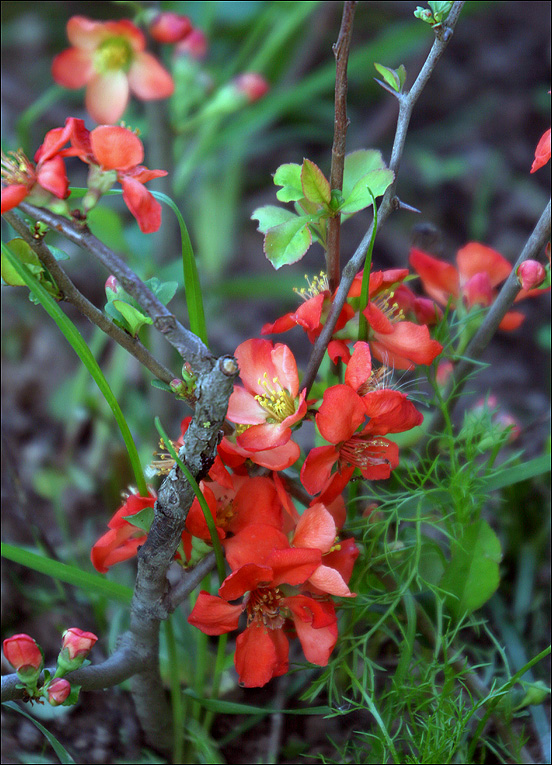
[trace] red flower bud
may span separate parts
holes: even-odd
[[[9,663],[18,671],[25,668],[31,668],[39,672],[42,667],[43,661],[42,654],[34,639],[25,634],[17,634],[3,641],[3,646],[4,654]]]
[[[150,36],[159,43],[175,43],[184,39],[189,35],[192,30],[192,25],[189,18],[172,12],[162,12],[154,19],[149,28]]]
[[[86,632],[78,628],[69,628],[63,633],[62,640],[62,650],[67,649],[70,661],[78,657],[82,658],[86,657],[98,639],[96,635],[90,632]]]
[[[57,706],[63,704],[71,693],[71,686],[69,681],[63,678],[58,678],[53,680],[47,689],[47,696],[49,703],[53,706]]]
[[[251,103],[258,100],[266,94],[270,88],[270,86],[262,75],[252,72],[250,73],[245,73],[237,77],[234,82],[238,91],[245,94],[249,103]]]
[[[194,59],[199,60],[204,58],[207,52],[208,44],[205,34],[199,29],[193,29],[185,38],[180,40],[175,48],[175,53],[178,55],[184,54],[189,56]]]
[[[105,288],[107,292],[108,288],[110,290],[114,293],[117,294],[119,286],[119,282],[118,281],[114,275],[110,275],[112,276],[109,276],[105,283]]]
[[[519,267],[517,271],[518,280],[524,290],[529,290],[539,286],[545,278],[546,274],[545,270],[542,264],[534,260],[525,260]]]

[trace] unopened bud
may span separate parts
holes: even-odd
[[[105,288],[106,292],[109,290],[115,294],[117,294],[119,289],[119,283],[114,275],[110,275],[105,283]]]
[[[30,685],[35,684],[40,674],[43,664],[43,656],[39,647],[36,643],[33,638],[26,634],[17,634],[3,641],[3,646],[4,654],[9,663],[14,667],[20,680],[24,683]]]
[[[184,38],[179,41],[175,48],[175,55],[187,55],[196,60],[203,59],[206,55],[208,47],[208,42],[204,33],[199,29],[194,29]]]
[[[70,694],[71,688],[69,681],[63,678],[57,678],[52,681],[48,687],[46,692],[49,703],[53,706],[59,706],[65,702]]]
[[[539,286],[544,280],[546,276],[546,272],[544,266],[536,260],[526,260],[521,264],[517,270],[517,275],[519,283],[524,290],[529,290]]]
[[[252,72],[240,75],[233,81],[238,91],[245,94],[248,102],[251,103],[260,99],[269,91],[270,87],[268,83],[264,77],[257,73]]]
[[[192,25],[189,18],[175,13],[167,11],[161,13],[155,17],[149,28],[149,32],[152,38],[158,42],[167,44],[179,42],[186,38],[192,32]]]
[[[58,667],[56,673],[58,676],[77,669],[82,665],[88,654],[98,639],[96,635],[90,632],[86,632],[78,628],[69,628],[63,633],[62,640],[62,649],[59,653],[57,663]]]

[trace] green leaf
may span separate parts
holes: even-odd
[[[19,238],[15,238],[8,242],[8,246],[21,263],[26,264],[32,274],[38,275],[45,270],[36,254],[25,240]],[[1,263],[1,275],[6,284],[12,286],[26,286],[25,280],[21,277],[16,269],[12,266],[8,257],[2,250]]]
[[[312,243],[312,235],[306,219],[294,215],[291,220],[269,229],[265,236],[264,245],[265,254],[276,270],[282,266],[296,262],[302,258]]]
[[[272,709],[268,707],[261,707],[244,704],[236,702],[203,698],[198,695],[193,689],[186,689],[182,692],[196,701],[202,706],[207,709],[222,714],[230,714],[261,715],[282,713],[296,715],[331,715],[333,710],[327,706],[310,707],[302,709],[287,710],[277,709]]]
[[[378,63],[374,62],[374,66],[376,69],[382,76],[385,82],[396,92],[400,92],[401,86],[401,82],[398,74],[395,70],[382,65]]]
[[[46,738],[54,750],[61,763],[69,765],[76,762],[54,735],[50,733],[47,729],[32,716],[15,703],[16,702],[8,701],[3,703],[3,706],[19,713],[31,721]]]
[[[343,189],[342,194],[345,199],[349,196],[357,182],[371,171],[386,168],[386,166],[380,151],[371,149],[361,149],[346,155],[344,162]]]
[[[373,170],[364,176],[356,183],[351,192],[346,198],[341,208],[341,214],[353,214],[372,205],[372,195],[376,198],[383,195],[388,187],[393,182],[394,176],[393,170],[385,169]]]
[[[402,63],[397,69],[396,71],[399,78],[400,86],[399,90],[402,92],[402,90],[406,81],[406,78],[407,74],[405,66]]]
[[[458,618],[479,608],[493,595],[499,584],[499,566],[502,556],[499,539],[485,520],[479,520],[465,528],[462,538],[453,544],[451,558],[439,586],[448,593],[446,600],[449,608]]]
[[[56,579],[81,588],[87,592],[103,595],[110,599],[129,604],[132,598],[132,592],[130,588],[109,580],[101,575],[84,571],[79,568],[48,558],[17,546],[6,543],[1,543],[0,553],[2,557]]]
[[[452,0],[428,0],[428,4],[432,11],[436,22],[439,23],[443,22],[448,16],[453,4]]]
[[[131,334],[135,337],[137,336],[140,329],[144,324],[153,324],[153,320],[131,305],[122,300],[113,300],[112,304],[118,312],[122,315]]]
[[[294,213],[284,208],[272,205],[267,205],[256,209],[250,217],[259,221],[258,230],[264,234],[266,234],[268,230],[297,217]]]
[[[155,512],[153,507],[146,507],[134,514],[127,516],[123,516],[124,520],[125,520],[132,525],[148,533],[153,522]]]
[[[304,195],[301,180],[301,165],[294,163],[289,163],[279,166],[274,175],[274,184],[284,187],[278,191],[276,195],[279,200],[283,202],[296,201],[300,200]]]
[[[331,194],[330,184],[318,166],[308,159],[304,159],[301,174],[301,183],[304,195],[309,201],[319,205],[330,206]]]
[[[152,277],[145,282],[145,283],[161,302],[166,306],[172,300],[178,288],[178,282],[174,281],[162,282],[156,277]]]

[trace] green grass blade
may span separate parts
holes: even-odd
[[[66,583],[80,588],[89,593],[95,593],[125,604],[130,604],[133,592],[130,588],[107,579],[97,574],[83,571],[79,568],[40,555],[20,547],[6,543],[1,543],[0,555],[4,558]]]
[[[69,765],[75,763],[75,761],[69,753],[57,739],[53,734],[52,734],[32,716],[12,701],[3,702],[3,706],[19,713],[31,721],[46,738],[54,750],[61,763]]]
[[[326,706],[309,707],[302,709],[285,710],[267,707],[260,707],[228,701],[203,698],[199,696],[191,689],[185,689],[184,693],[207,709],[222,714],[256,715],[279,714],[279,713],[297,715],[330,715],[333,711],[330,707]]]
[[[121,409],[103,373],[83,338],[75,326],[59,307],[56,302],[29,271],[25,265],[20,262],[6,245],[2,242],[2,251],[9,260],[12,266],[26,283],[32,293],[55,322],[91,375],[113,412],[116,421],[120,429],[129,457],[140,495],[148,496],[147,486],[137,450],[129,428]]]

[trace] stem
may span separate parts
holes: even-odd
[[[198,337],[181,325],[176,318],[147,287],[137,275],[111,250],[98,239],[85,227],[43,208],[39,208],[22,202],[19,206],[22,211],[37,220],[43,222],[56,231],[63,234],[71,241],[89,252],[105,266],[109,273],[115,275],[125,290],[134,297],[146,313],[152,318],[154,327],[165,336],[168,342],[175,347],[184,360],[188,360],[196,373],[207,372],[211,370],[215,361],[208,348]]]
[[[11,212],[6,212],[4,216],[7,222],[14,228],[33,250],[51,274],[63,294],[65,300],[73,305],[86,317],[133,356],[159,379],[168,384],[175,378],[174,374],[155,359],[148,350],[138,339],[131,336],[108,319],[103,312],[96,308],[76,287],[43,241],[35,239],[25,224],[18,216]]]
[[[389,168],[395,173],[395,179],[386,191],[379,207],[377,225],[373,222],[345,267],[325,325],[313,348],[302,386],[309,393],[340,314],[355,276],[362,266],[374,227],[379,230],[391,213],[402,206],[395,194],[398,172],[404,148],[409,121],[415,104],[429,80],[432,73],[450,41],[461,10],[464,4],[463,0],[456,0],[447,19],[447,26],[440,31],[417,78],[408,94],[398,94],[399,104],[399,115]]]
[[[356,0],[347,0],[344,4],[340,31],[336,42],[333,47],[336,63],[335,104],[334,137],[333,141],[330,180],[330,189],[342,192],[346,138],[346,134],[349,122],[347,115],[347,68],[354,16],[356,5]],[[330,290],[332,294],[339,285],[340,275],[340,237],[341,215],[337,214],[329,219],[328,224],[326,262]]]

